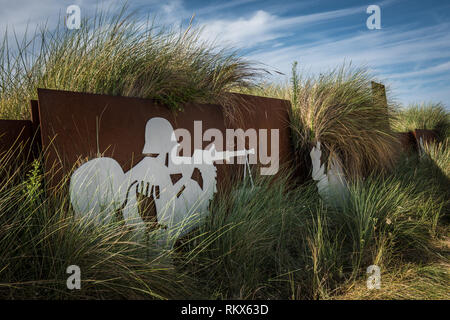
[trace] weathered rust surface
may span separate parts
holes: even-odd
[[[24,147],[30,141],[33,135],[32,124],[31,120],[0,120],[0,153],[3,153],[11,149],[14,149],[15,146],[23,145]]]
[[[372,92],[373,96],[377,97],[386,107],[387,109],[387,100],[385,87],[383,84],[372,81],[371,84],[372,88]]]
[[[36,100],[31,100],[30,103],[30,116],[34,132],[37,132],[37,134],[40,138],[40,133],[39,128],[40,124],[39,117],[39,108],[38,101]],[[38,144],[39,143],[41,142],[39,138]]]
[[[39,147],[41,144],[39,130],[38,102],[35,100],[30,101],[30,114],[31,120],[0,120],[0,158],[7,156],[11,160],[17,159],[18,160],[32,160],[37,154]],[[2,165],[6,165],[6,163],[2,163]]]
[[[54,186],[64,175],[83,162],[101,155],[114,158],[126,173],[145,156],[142,153],[145,141],[145,127],[148,120],[154,117],[166,118],[172,125],[174,129],[181,128],[187,129],[194,136],[194,121],[202,121],[202,133],[211,128],[215,128],[223,132],[228,128],[237,128],[232,122],[226,121],[222,106],[211,104],[187,104],[182,112],[176,114],[164,106],[147,99],[38,89],[40,125],[43,149],[46,153],[46,170],[51,171],[51,179],[50,184]],[[288,113],[290,106],[288,101],[243,95],[239,95],[243,103],[237,107],[242,112],[244,128],[267,129],[279,129],[280,153],[280,167],[291,158],[290,132],[288,123],[289,117]],[[217,168],[219,192],[223,182],[243,168],[242,164],[229,165],[217,164]],[[195,146],[192,138],[191,151],[200,148],[204,149],[212,142],[204,141],[201,146]],[[223,151],[222,146],[216,145],[217,151]],[[193,154],[181,154],[186,157]]]
[[[433,142],[435,142],[438,140],[438,136],[436,132],[432,130],[419,129],[415,129],[413,133],[414,136],[416,140],[418,147],[419,145],[421,137],[423,142],[425,144]]]
[[[234,94],[242,100],[242,103],[240,107],[240,114],[243,120],[243,125],[235,124],[227,125],[227,127],[240,127],[245,130],[250,128],[270,130],[275,129],[279,129],[279,154],[280,168],[289,165],[293,160],[293,149],[291,139],[291,134],[289,114],[291,109],[291,105],[289,101],[285,100],[240,94]],[[270,135],[268,135],[267,148],[268,154],[272,154],[271,142]]]
[[[385,108],[384,112],[385,118],[385,124],[386,128],[390,129],[389,115],[389,111],[385,87],[383,84],[372,81],[371,83],[372,89],[372,96],[380,102]]]
[[[399,140],[402,152],[407,153],[416,152],[417,150],[417,145],[415,137],[413,133],[411,132],[400,132],[402,133],[397,133],[398,140]]]
[[[29,120],[0,120],[0,166],[8,171],[11,168],[28,163],[33,160],[35,155],[33,147],[33,131],[32,122]],[[3,172],[0,175],[0,183],[4,179]]]
[[[397,133],[398,138],[402,148],[402,152],[418,152],[420,145],[420,138],[423,142],[425,144],[438,141],[438,136],[436,132],[432,130],[416,129],[417,130],[407,132]]]

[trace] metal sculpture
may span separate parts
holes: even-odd
[[[93,218],[97,223],[110,222],[113,216],[112,212],[118,212],[127,224],[139,230],[152,230],[161,228],[176,232],[179,236],[189,231],[199,223],[208,213],[210,201],[216,191],[216,169],[213,162],[221,160],[230,161],[231,157],[245,156],[255,153],[253,149],[245,150],[217,152],[213,143],[208,150],[195,150],[192,157],[181,157],[176,154],[179,147],[172,125],[165,118],[155,117],[147,121],[145,133],[146,141],[142,152],[145,156],[139,163],[126,173],[114,159],[107,157],[96,158],[85,163],[76,170],[71,177],[70,188],[70,194],[71,202],[77,214]]]

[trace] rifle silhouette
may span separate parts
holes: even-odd
[[[181,157],[176,155],[177,148],[172,149],[171,156],[172,162],[177,165],[184,164],[207,164],[212,165],[214,161],[220,161],[224,160],[228,163],[233,157],[246,156],[250,154],[255,154],[255,150],[253,148],[248,150],[228,151],[216,151],[214,143],[211,148],[207,150],[203,150],[197,149],[194,152],[192,157]]]

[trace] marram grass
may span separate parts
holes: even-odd
[[[391,173],[383,176],[373,175],[362,181],[351,183],[348,202],[344,208],[330,208],[324,205],[313,183],[297,186],[290,185],[288,172],[277,180],[256,178],[254,188],[248,181],[238,184],[220,198],[215,198],[211,207],[211,214],[200,227],[181,240],[176,248],[163,250],[155,244],[153,234],[145,241],[138,239],[122,224],[114,222],[104,226],[91,225],[74,216],[66,190],[62,189],[49,195],[44,188],[44,179],[39,159],[30,165],[18,163],[14,170],[1,164],[0,171],[6,182],[0,189],[0,296],[5,299],[99,299],[110,298],[163,299],[186,298],[225,299],[328,299],[351,295],[348,288],[366,279],[365,269],[372,264],[380,265],[384,273],[392,273],[407,262],[419,266],[444,258],[435,245],[445,233],[442,218],[448,205],[448,191],[443,173],[432,159],[448,160],[448,153],[441,147],[436,147],[430,158],[404,159]],[[82,272],[82,289],[73,291],[66,289],[67,265],[80,265]],[[430,292],[430,297],[444,297],[444,292]],[[436,281],[443,282],[442,273],[436,273]],[[415,294],[411,291],[404,294],[405,299]]]
[[[48,194],[44,187],[44,178],[39,160],[35,160],[31,166],[22,163],[14,172],[2,172],[6,181],[0,190],[0,298],[5,299],[165,299],[178,299],[191,295],[196,296],[194,291],[185,286],[191,284],[183,278],[188,276],[176,271],[171,260],[172,251],[159,250],[156,245],[137,242],[132,232],[119,223],[98,226],[73,215],[66,189],[61,189],[52,194]],[[66,283],[68,276],[66,270],[69,265],[79,266],[81,270],[81,290],[68,290]],[[30,169],[26,175],[21,174],[26,168]]]
[[[119,13],[98,12],[92,17],[84,19],[79,30],[68,30],[62,20],[55,30],[44,27],[31,36],[16,40],[15,45],[9,44],[10,34],[6,33],[0,46],[0,117],[12,119],[28,118],[29,99],[36,99],[37,88],[44,88],[115,95],[150,98],[165,104],[174,110],[181,110],[185,102],[200,102],[219,103],[226,107],[232,106],[232,101],[227,92],[236,88],[250,86],[260,71],[234,51],[221,48],[200,38],[201,30],[190,24],[185,30],[175,31],[169,27],[155,25],[150,21],[141,21],[124,7]]]
[[[346,64],[318,76],[305,76],[297,72],[297,63],[294,63],[290,83],[280,84],[263,83],[245,90],[250,93],[289,100],[292,106],[291,123],[292,137],[300,168],[309,168],[309,153],[317,141],[321,142],[323,152],[321,161],[326,162],[330,155],[337,156],[342,165],[347,177],[351,179],[368,175],[373,171],[382,172],[389,171],[393,166],[398,156],[399,145],[396,136],[390,128],[390,122],[396,117],[390,104],[386,105],[384,98],[373,94],[371,84],[374,79],[366,68],[356,67]]]
[[[297,149],[305,153],[319,140],[326,153],[331,156],[336,155],[342,163],[344,170],[349,178],[362,177],[373,171],[385,171],[392,168],[396,159],[397,141],[389,126],[389,108],[384,101],[372,93],[371,84],[372,78],[365,68],[354,68],[345,65],[326,74],[322,74],[316,78],[301,79],[293,69],[292,92],[293,109],[292,120],[292,128]]]

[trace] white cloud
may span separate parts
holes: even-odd
[[[246,49],[251,52],[247,57],[252,60],[261,62],[288,75],[293,61],[299,61],[306,71],[317,74],[340,65],[345,61],[352,61],[354,65],[366,65],[376,72],[375,74],[397,93],[396,97],[404,103],[415,101],[421,96],[426,100],[435,99],[450,103],[450,92],[442,88],[442,82],[437,81],[439,74],[450,70],[450,63],[444,60],[450,60],[450,36],[448,32],[450,24],[444,23],[418,28],[417,24],[397,25],[374,31],[362,29],[351,32],[352,26],[340,26],[342,32],[334,28],[333,21],[365,12],[365,7],[352,7],[344,9],[291,17],[278,16],[262,9],[237,18],[208,20],[201,21],[205,28],[205,37]],[[302,27],[318,26],[320,24],[328,26],[303,36],[298,31]],[[388,0],[379,4],[384,8],[396,1]],[[443,78],[449,80],[448,74]],[[430,81],[437,85],[430,85]]]
[[[244,4],[257,2],[259,0],[232,0],[230,1],[226,1],[219,4],[212,5],[208,6],[203,6],[199,8],[194,10],[195,14],[200,15],[214,14],[221,11],[221,10],[228,9],[238,6],[244,5]]]
[[[7,27],[10,31],[14,30],[20,39],[28,27],[28,33],[33,33],[38,26],[46,25],[51,28],[58,24],[58,19],[65,16],[67,7],[74,4],[80,6],[82,16],[90,14],[97,8],[111,9],[117,6],[117,2],[112,0],[101,0],[97,1],[79,0],[50,0],[40,1],[18,0],[11,1],[7,0],[0,0],[0,30],[5,30]]]
[[[347,16],[363,12],[364,7],[352,7],[352,8],[330,11],[319,13],[289,17],[280,17],[269,13],[263,10],[258,10],[250,16],[246,18],[242,17],[235,19],[221,19],[200,21],[204,29],[204,37],[209,40],[214,40],[218,39],[222,43],[224,42],[231,45],[243,48],[249,48],[268,41],[273,40],[292,35],[295,28],[297,29],[303,25],[312,25],[327,22]]]
[[[233,21],[227,20],[216,20],[203,23],[204,29],[203,36],[209,40],[220,40],[221,43],[229,43],[232,45],[242,47],[251,47],[259,43],[276,39],[283,36],[274,30],[273,25],[276,23],[277,17],[271,15],[264,11],[261,10],[256,12],[253,16],[248,19],[242,18]]]

